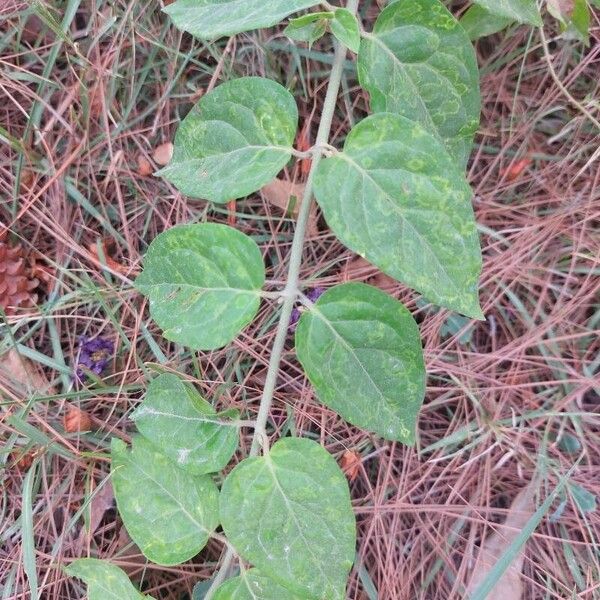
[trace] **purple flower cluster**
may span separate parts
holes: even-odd
[[[293,310],[291,314],[288,331],[291,333],[295,332],[297,325],[301,315],[301,305],[297,305]],[[325,288],[318,287],[311,290],[306,293],[306,297],[312,302],[316,302],[321,295],[326,291]]]
[[[86,369],[97,375],[101,375],[108,365],[114,352],[114,343],[103,337],[90,338],[86,336],[81,336],[79,340],[80,345],[78,363],[75,373],[76,379],[82,384],[86,378]]]

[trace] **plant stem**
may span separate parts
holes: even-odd
[[[292,311],[299,294],[299,278],[305,235],[312,201],[314,176],[323,156],[323,150],[328,143],[343,71],[343,65],[348,49],[336,40],[334,44],[334,59],[314,148],[318,151],[314,154],[299,212],[291,248],[286,285],[282,293],[283,303],[271,354],[263,391],[256,420],[253,438],[249,455],[253,457],[258,455],[261,445],[268,449],[268,437],[266,431],[266,424],[269,415],[279,371]],[[220,567],[204,599],[210,600],[227,575],[235,556],[235,552],[229,546]],[[355,15],[359,0],[348,0],[347,9]]]
[[[299,278],[305,234],[311,207],[314,177],[323,155],[322,149],[314,155],[303,196],[291,249],[286,285],[283,294],[283,303],[277,329],[256,421],[255,431],[249,456],[256,456],[263,441],[267,440],[266,425],[272,402],[292,311],[298,295]],[[333,64],[315,144],[316,148],[323,148],[328,142],[338,95],[347,48],[336,40]],[[357,11],[358,0],[348,0],[347,9],[353,13]]]

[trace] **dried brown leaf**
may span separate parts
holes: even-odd
[[[145,177],[151,175],[154,170],[150,162],[144,155],[140,154],[137,159],[137,173],[141,176]]]
[[[63,418],[63,424],[66,432],[71,433],[86,431],[90,431],[92,427],[92,422],[89,414],[74,406],[70,406]]]
[[[519,493],[511,505],[504,523],[498,530],[487,537],[482,545],[468,588],[468,597],[476,590],[486,578],[490,571],[520,533],[522,529],[535,511],[533,499],[535,487],[531,483]],[[525,553],[525,546],[523,546],[510,565],[488,596],[486,600],[520,600],[523,594],[522,571]]]
[[[172,157],[173,153],[173,144],[169,142],[160,145],[155,148],[152,157],[157,164],[161,166],[166,166],[170,161]]]
[[[296,183],[280,179],[275,179],[261,189],[263,196],[268,203],[282,211],[285,214],[290,214],[296,218],[299,212],[306,184]],[[316,207],[313,205],[310,212],[307,228],[307,232],[309,236],[318,234]]]
[[[351,482],[355,480],[358,475],[360,469],[361,459],[361,455],[357,451],[351,450],[346,450],[342,456],[341,463],[341,467],[344,472],[348,478]]]
[[[0,358],[0,374],[4,380],[8,382],[11,387],[17,390],[22,389],[31,391],[34,390],[42,394],[49,394],[54,392],[48,380],[41,369],[31,361],[20,355],[13,347],[4,354]]]

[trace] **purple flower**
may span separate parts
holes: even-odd
[[[80,345],[78,363],[75,373],[76,379],[82,384],[86,378],[86,372],[84,367],[88,370],[97,375],[101,375],[110,361],[114,352],[114,344],[106,338],[101,337],[91,338],[82,335],[79,340]]]
[[[295,332],[297,325],[301,315],[302,309],[302,305],[297,305],[292,311],[289,324],[288,331],[291,333]],[[318,287],[311,290],[306,293],[306,297],[312,302],[316,302],[321,295],[326,291],[325,288]]]

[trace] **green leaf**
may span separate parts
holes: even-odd
[[[237,423],[231,421],[231,415],[219,415],[207,401],[201,397],[193,387],[172,374],[162,374],[151,382],[143,402],[131,416],[141,434],[156,446],[159,450],[185,470],[197,475],[216,472],[224,468],[237,448],[239,435]]]
[[[498,32],[504,29],[514,22],[514,19],[493,14],[481,6],[477,5],[472,5],[462,17],[460,23],[463,27],[472,41]]]
[[[262,576],[258,570],[254,569],[242,572],[240,576],[228,580],[217,589],[212,600],[303,600],[303,599],[282,587],[269,578]]]
[[[482,318],[478,297],[478,279],[481,268],[481,253],[471,201],[471,191],[462,173],[437,139],[417,123],[396,114],[381,113],[368,117],[353,128],[346,140],[344,151],[322,161],[315,177],[315,195],[330,228],[346,246],[365,258],[389,275],[407,284],[438,304],[478,319]]]
[[[141,594],[133,585],[125,573],[118,567],[104,560],[87,558],[75,560],[64,571],[71,577],[82,579],[88,586],[87,596],[89,600],[152,600],[152,597]]]
[[[332,32],[339,41],[355,53],[359,53],[360,43],[360,32],[358,22],[354,14],[346,9],[337,9],[334,18],[331,22],[330,27]]]
[[[536,26],[542,26],[542,20],[538,9],[536,0],[474,0],[475,4],[480,5],[494,15],[506,17],[520,22]]]
[[[415,426],[425,391],[425,367],[418,327],[408,310],[399,302],[378,289],[361,283],[349,283],[336,286],[322,295],[311,309],[303,313],[298,325],[295,338],[297,355],[321,402],[338,413],[352,424],[377,433],[385,438],[411,444],[415,442]]]
[[[568,489],[572,496],[578,508],[582,514],[588,513],[596,511],[597,505],[596,496],[578,484],[572,483],[568,485]]]
[[[355,522],[346,478],[331,455],[315,442],[306,439],[284,438],[274,444],[270,452],[263,457],[248,458],[235,467],[223,484],[220,501],[221,523],[228,538],[241,556],[259,569],[261,573],[303,598],[318,600],[343,600],[345,596],[345,583],[355,555]]]
[[[205,95],[183,120],[176,133],[172,161],[157,173],[172,183],[183,193],[189,196],[221,203],[246,196],[258,190],[274,178],[290,159],[298,121],[297,107],[293,96],[281,85],[273,81],[258,77],[244,77],[224,83]]]
[[[260,301],[260,293],[265,281],[265,270],[260,250],[253,240],[237,230],[222,224],[203,223],[176,226],[156,237],[151,244],[144,259],[144,270],[135,283],[138,290],[150,298],[150,314],[163,330],[163,337],[196,349],[208,350],[222,347],[231,341],[256,316]]]
[[[146,439],[138,436],[134,438],[132,450],[128,451],[122,440],[113,439],[111,450],[112,468],[112,482],[119,512],[125,526],[131,537],[147,558],[158,564],[168,566],[179,564],[195,556],[206,544],[210,535],[218,524],[218,489],[209,475],[195,476],[178,468]]]
[[[200,39],[213,39],[255,29],[273,26],[294,12],[320,4],[320,0],[179,0],[163,9],[171,17],[176,27],[191,34]]]
[[[283,33],[291,39],[303,42],[307,42],[311,45],[317,40],[324,35],[327,29],[328,20],[333,17],[334,12],[320,12],[306,15],[290,20],[288,26],[284,29]]]
[[[429,131],[438,135],[444,142],[450,154],[458,164],[464,167],[470,154],[474,135],[478,128],[480,111],[479,75],[474,50],[466,33],[451,13],[437,0],[405,0],[392,4],[383,10],[376,21],[373,32],[362,39],[358,59],[358,71],[360,83],[370,94],[373,112],[394,112],[419,122]]]

